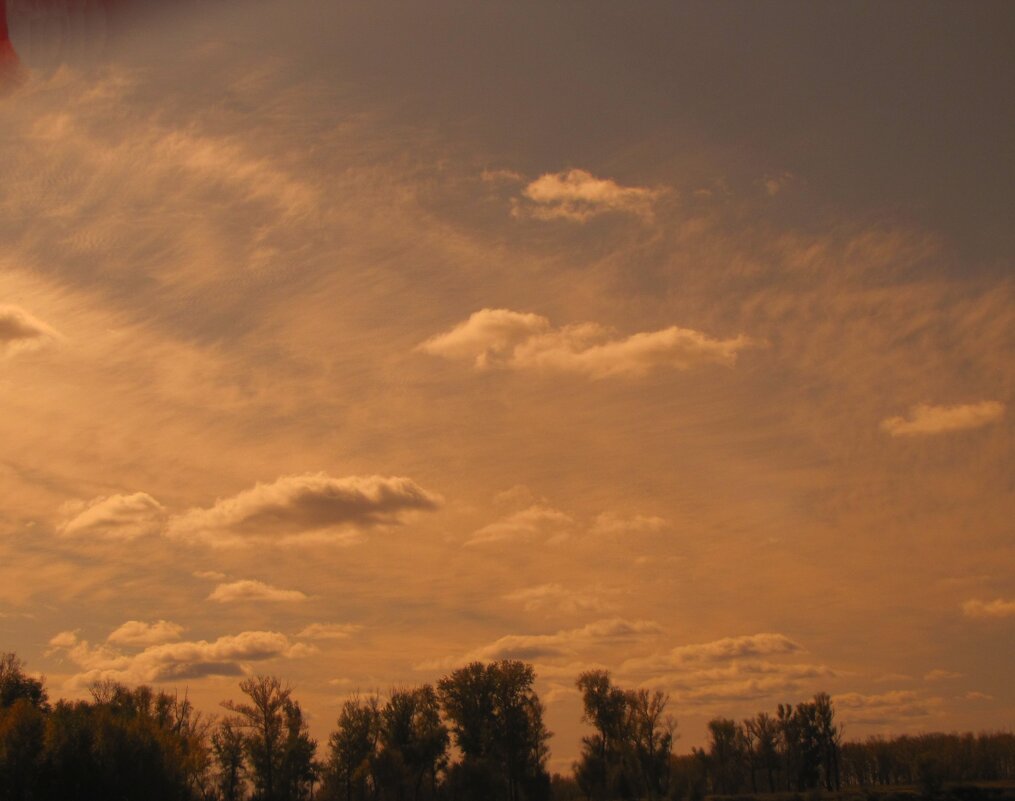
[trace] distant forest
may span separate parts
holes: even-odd
[[[547,773],[548,739],[532,666],[519,661],[475,662],[450,673],[435,684],[347,700],[323,749],[310,737],[304,713],[291,688],[273,676],[250,677],[238,683],[242,699],[222,702],[223,714],[215,719],[198,713],[187,699],[147,687],[101,682],[91,686],[92,701],[50,701],[43,682],[29,675],[15,654],[0,654],[0,801],[484,801],[606,801],[639,799],[697,801],[708,796],[777,794],[788,801],[813,801],[820,798],[898,801],[914,797],[980,801],[1014,797],[1009,784],[1015,777],[1015,734],[934,734],[845,742],[828,694],[740,721],[716,717],[708,725],[709,745],[682,756],[672,754],[675,730],[666,693],[616,687],[607,671],[584,672],[576,680],[591,733],[582,738],[580,755],[570,776]]]

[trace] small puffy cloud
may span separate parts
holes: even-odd
[[[167,531],[170,536],[184,538],[209,538],[220,544],[234,544],[247,538],[270,537],[276,538],[349,526],[358,528],[399,523],[404,513],[416,510],[434,510],[443,502],[440,497],[425,490],[408,478],[375,476],[330,477],[325,472],[284,476],[269,484],[260,483],[231,497],[220,499],[208,509],[194,509],[170,519]]]
[[[491,309],[487,308],[473,313],[468,320],[443,333],[431,337],[419,346],[419,350],[432,355],[454,360],[472,360],[477,369],[504,365],[511,362],[515,349],[532,337],[544,335],[551,330],[549,319],[539,315],[503,309]]]
[[[248,663],[260,662],[279,658],[300,658],[313,650],[299,644],[294,644],[282,633],[267,631],[248,631],[235,635],[223,636],[213,641],[199,640],[149,645],[136,654],[127,654],[109,645],[92,646],[86,641],[61,635],[58,647],[82,670],[69,681],[69,686],[84,687],[96,681],[109,679],[129,684],[167,682],[215,675],[236,676],[246,672]]]
[[[986,601],[975,599],[968,600],[962,604],[962,609],[965,616],[973,618],[998,618],[1015,617],[1015,600],[998,598],[991,601]]]
[[[573,613],[589,611],[603,611],[610,606],[596,593],[588,591],[570,590],[557,583],[549,583],[518,590],[503,596],[505,600],[522,604],[525,611],[555,610],[567,613]]]
[[[74,631],[63,631],[53,636],[48,643],[52,648],[69,648],[75,645],[78,641],[77,633]]]
[[[933,669],[924,675],[924,680],[929,682],[949,680],[961,678],[964,674],[943,669]]]
[[[597,178],[585,170],[574,169],[566,171],[545,174],[529,183],[522,191],[522,199],[514,201],[513,214],[520,217],[527,216],[542,220],[562,219],[582,223],[601,214],[616,212],[651,218],[653,202],[664,193],[664,189],[641,187],[629,187],[623,186],[610,179]]]
[[[35,349],[54,339],[58,338],[56,331],[24,310],[12,305],[0,305],[0,357],[12,354],[19,351]]]
[[[364,628],[356,624],[327,624],[315,623],[307,626],[296,635],[298,638],[323,640],[332,639],[347,639]]]
[[[966,700],[973,701],[995,701],[994,696],[978,691],[969,691],[962,697]]]
[[[714,662],[723,662],[754,657],[791,654],[803,651],[802,646],[782,634],[776,633],[759,633],[757,634],[723,638],[709,642],[675,647],[666,653],[630,659],[621,667],[625,671],[654,671],[680,669],[690,664]]]
[[[116,645],[155,645],[178,640],[183,630],[183,626],[164,620],[159,620],[153,623],[132,620],[126,622],[109,634],[106,641]]]
[[[476,312],[449,331],[431,337],[418,347],[422,352],[447,359],[469,361],[479,370],[491,368],[577,373],[595,379],[614,377],[639,377],[661,368],[684,370],[709,364],[733,366],[740,351],[755,344],[744,335],[724,340],[715,339],[697,331],[674,326],[654,331],[636,333],[626,337],[617,337],[607,328],[595,323],[585,323],[553,328],[548,319],[535,314],[488,308]]]
[[[908,418],[894,417],[883,420],[880,427],[892,436],[916,436],[937,434],[954,431],[978,428],[1000,420],[1004,413],[1004,404],[996,401],[983,401],[977,403],[947,406],[937,406],[926,404],[918,404],[912,407]]]
[[[64,537],[94,540],[115,540],[126,541],[158,533],[164,528],[167,510],[155,499],[143,491],[128,495],[115,495],[98,497],[86,502],[73,502],[62,506],[64,519],[56,529]]]
[[[235,582],[219,584],[207,598],[221,603],[243,602],[250,601],[295,602],[304,601],[308,597],[303,593],[296,590],[286,590],[277,588],[257,580],[240,580]]]
[[[548,536],[551,541],[563,538],[574,522],[572,518],[563,512],[542,504],[537,504],[525,509],[508,515],[475,531],[466,544],[474,545],[531,538],[537,536]]]

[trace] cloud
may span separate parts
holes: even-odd
[[[943,702],[941,698],[920,696],[917,692],[896,690],[881,694],[867,695],[856,693],[846,693],[833,696],[833,701],[845,721],[872,724],[890,724],[904,719],[930,716],[934,708],[939,707]]]
[[[667,527],[667,521],[661,517],[653,516],[636,515],[631,517],[624,517],[607,512],[597,515],[590,533],[608,535],[646,533],[659,531]]]
[[[235,582],[219,584],[207,598],[221,603],[228,603],[250,601],[296,602],[307,600],[307,596],[300,591],[280,589],[256,580],[240,580]]]
[[[220,544],[233,544],[249,537],[275,537],[327,530],[343,526],[363,527],[398,524],[406,511],[437,509],[442,502],[440,496],[427,492],[409,478],[376,476],[334,478],[323,472],[284,476],[269,484],[258,483],[252,488],[218,501],[208,509],[194,509],[170,519],[168,535],[183,538],[212,538]]]
[[[327,624],[315,623],[307,626],[296,635],[298,638],[323,640],[326,639],[347,639],[364,628],[361,625],[353,624]]]
[[[583,223],[596,216],[612,212],[619,212],[651,219],[653,202],[664,193],[663,189],[639,187],[625,187],[610,179],[597,178],[585,170],[573,169],[556,173],[547,173],[529,183],[522,191],[523,199],[513,202],[513,215],[518,216],[527,216],[542,220],[562,219]]]
[[[704,643],[676,647],[665,653],[626,660],[621,669],[625,671],[653,671],[682,668],[687,665],[705,662],[723,662],[753,657],[796,653],[804,650],[800,645],[782,634],[776,633],[758,633],[758,634],[724,638]]]
[[[968,600],[962,604],[962,609],[965,616],[973,618],[998,618],[1015,617],[1015,600],[1009,600],[998,598],[991,601],[986,601],[975,599]]]
[[[217,581],[223,581],[227,576],[226,574],[218,571],[196,571],[191,574],[196,578]]]
[[[943,669],[933,669],[924,675],[924,680],[929,682],[956,679],[961,678],[964,674]]]
[[[66,537],[99,540],[118,540],[129,541],[140,537],[159,533],[164,527],[167,510],[155,499],[143,491],[132,494],[98,497],[86,502],[72,502],[61,507],[66,519],[56,527],[59,534]]]
[[[19,307],[10,305],[0,305],[0,357],[12,354],[19,351],[34,349],[58,337],[57,332],[47,325]]]
[[[150,645],[138,653],[128,654],[107,645],[91,646],[86,640],[79,640],[72,632],[64,632],[54,637],[50,643],[62,650],[82,671],[70,679],[69,686],[85,687],[94,682],[108,679],[130,684],[174,681],[215,675],[232,676],[242,675],[248,663],[265,661],[278,658],[297,658],[307,654],[307,647],[292,643],[284,634],[268,631],[248,631],[235,635],[227,635],[210,642],[205,640]]]
[[[645,620],[631,620],[615,617],[595,621],[579,628],[558,631],[554,634],[528,635],[506,635],[488,644],[472,650],[461,656],[429,661],[418,664],[415,669],[424,670],[449,667],[459,664],[475,661],[489,661],[507,659],[531,660],[549,659],[573,656],[579,650],[604,644],[614,644],[628,642],[658,633],[661,629],[656,622]]]
[[[183,630],[183,626],[164,620],[160,620],[153,623],[132,620],[124,623],[108,635],[107,642],[118,645],[155,645],[178,640]]]
[[[973,701],[995,701],[994,696],[978,691],[969,691],[962,697],[966,700]]]
[[[880,427],[892,436],[909,436],[930,435],[954,431],[978,428],[1000,420],[1004,413],[1004,404],[996,401],[984,401],[977,403],[949,406],[935,406],[927,404],[918,404],[910,408],[910,418],[893,417],[883,420]]]
[[[671,665],[662,672],[640,681],[641,686],[665,689],[681,704],[705,705],[757,699],[801,692],[805,685],[819,679],[825,681],[836,676],[836,672],[825,665],[801,663],[782,664],[763,660],[735,660],[726,664],[701,667],[700,663]],[[621,674],[635,666],[632,676],[635,680],[641,666],[638,660],[630,660],[621,667]]]
[[[610,606],[595,593],[587,591],[569,590],[557,583],[550,583],[517,590],[502,597],[506,600],[522,604],[525,611],[533,612],[550,609],[567,613],[574,613],[588,611],[603,611]]]
[[[778,194],[794,183],[797,180],[793,173],[787,171],[777,175],[767,176],[763,183],[766,193],[770,196],[774,196]]]
[[[535,536],[548,536],[552,542],[563,538],[574,521],[569,515],[543,504],[537,504],[525,509],[508,515],[475,531],[466,544],[472,545],[531,538]]]
[[[668,328],[617,338],[605,327],[595,323],[586,323],[553,328],[547,318],[535,314],[488,308],[476,312],[449,331],[433,336],[417,347],[423,352],[451,360],[469,360],[477,370],[492,368],[578,373],[594,379],[613,377],[641,377],[658,368],[685,370],[709,364],[733,366],[739,351],[756,344],[743,335],[723,340],[713,339],[698,331],[672,326]]]
[[[48,643],[52,648],[68,648],[76,644],[78,641],[77,633],[74,631],[63,631],[53,636]]]

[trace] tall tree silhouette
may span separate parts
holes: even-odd
[[[291,698],[292,689],[274,676],[257,676],[242,681],[238,687],[250,699],[249,703],[223,702],[221,706],[235,714],[236,724],[246,729],[244,744],[249,764],[249,774],[254,784],[256,801],[298,801],[304,794],[304,787],[313,780],[312,761],[316,745],[307,735],[300,708]]]
[[[474,662],[454,672],[438,682],[438,695],[456,744],[464,757],[452,772],[451,780],[467,797],[533,801],[547,797],[549,792],[549,777],[545,765],[548,754],[547,741],[551,735],[543,723],[543,707],[533,687],[535,676],[532,666],[518,661],[506,660],[487,664]]]

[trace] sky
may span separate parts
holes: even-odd
[[[11,42],[20,62],[6,71],[0,101],[0,649],[16,651],[58,697],[86,697],[89,683],[105,678],[183,691],[210,715],[244,675],[273,672],[291,682],[323,744],[347,697],[435,680],[469,661],[514,658],[534,663],[552,737],[551,769],[568,771],[585,730],[574,680],[583,669],[608,668],[618,685],[668,691],[681,753],[703,742],[710,717],[743,717],[828,690],[848,736],[1011,727],[1015,721],[1015,557],[1013,483],[1015,188],[1015,7],[1005,3],[422,3],[251,0],[129,4],[66,13],[9,0]]]

